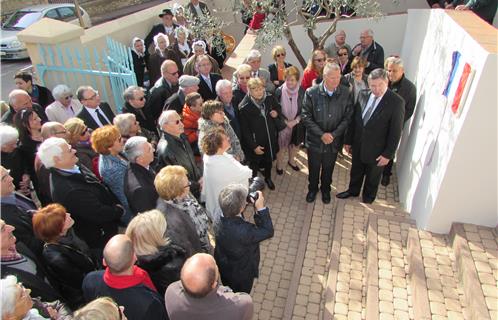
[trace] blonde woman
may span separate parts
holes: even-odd
[[[284,73],[286,69],[293,65],[289,63],[285,62],[286,55],[286,51],[284,47],[280,46],[275,46],[272,50],[272,57],[275,62],[269,65],[268,69],[270,73],[270,80],[275,84],[276,88],[280,87],[284,83],[285,79]]]
[[[68,141],[72,148],[76,150],[76,155],[78,158],[80,163],[89,169],[95,172],[93,173],[98,173],[96,166],[98,158],[98,154],[92,149],[90,139],[91,134],[92,130],[85,125],[84,121],[78,118],[69,118],[64,124],[64,128],[66,129],[68,137]]]
[[[232,83],[233,95],[233,105],[235,108],[239,108],[240,103],[248,93],[247,83],[251,77],[251,66],[247,64],[243,64],[238,66],[234,74],[235,82]]]
[[[142,213],[133,218],[130,222],[126,230],[126,234],[132,241],[137,259],[137,265],[141,268],[147,271],[160,295],[164,295],[166,289],[171,283],[180,279],[180,271],[183,264],[187,257],[184,249],[176,245],[172,244],[166,236],[167,223],[163,214],[158,210],[151,210]]]
[[[322,77],[323,69],[326,63],[327,55],[325,51],[320,49],[313,51],[311,58],[309,59],[308,64],[303,73],[303,77],[301,83],[301,87],[305,90],[312,86],[315,79]]]
[[[117,304],[112,298],[108,297],[102,297],[94,300],[90,302],[86,305],[75,312],[73,316],[73,320],[127,320],[124,307]]]

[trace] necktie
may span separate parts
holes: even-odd
[[[213,92],[212,84],[211,83],[209,75],[206,79],[205,77],[205,80],[211,92]]]
[[[374,99],[372,103],[365,112],[364,116],[363,117],[363,124],[366,125],[366,124],[370,118],[373,112],[376,102],[378,98],[379,97],[374,97]]]
[[[252,77],[255,78],[257,77],[257,72],[252,71],[254,72],[252,72]]]
[[[98,118],[102,125],[106,125],[110,124],[109,122],[103,115],[99,110],[98,107],[96,110],[95,108],[95,113],[96,113]]]

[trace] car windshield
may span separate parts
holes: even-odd
[[[8,30],[21,30],[26,28],[32,24],[40,19],[42,12],[26,11],[18,11],[12,15],[5,23],[1,28]]]

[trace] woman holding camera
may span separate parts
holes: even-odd
[[[247,185],[252,174],[252,170],[235,159],[233,155],[226,153],[231,146],[230,139],[223,128],[214,128],[205,133],[200,143],[203,155],[204,171],[203,179],[204,183],[201,195],[205,202],[207,210],[215,226],[218,223],[221,216],[221,212],[218,201],[218,197],[221,190],[226,186],[232,183],[238,183]]]
[[[219,198],[219,204],[223,214],[220,221],[219,227],[216,233],[216,244],[214,256],[217,263],[223,284],[230,287],[235,292],[243,292],[250,293],[254,280],[259,274],[259,268],[260,252],[259,243],[274,236],[274,231],[272,221],[269,213],[269,209],[264,205],[264,198],[261,191],[257,191],[257,198],[254,202],[255,213],[254,218],[255,225],[245,220],[244,213],[247,203],[248,188],[244,185],[238,184],[231,184],[223,189],[220,193]]]

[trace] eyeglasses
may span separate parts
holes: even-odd
[[[2,177],[1,175],[1,181],[3,182],[6,178],[10,176],[10,170],[6,170],[6,175],[5,173]]]
[[[184,188],[188,188],[191,187],[192,183],[193,182],[189,181],[188,182],[186,186],[184,186]]]
[[[137,98],[134,100],[144,101],[145,100],[145,96],[142,96]]]
[[[173,123],[177,125],[181,123],[181,121],[182,120],[178,119],[173,121],[169,121],[167,122]]]
[[[339,53],[338,56],[347,56],[348,55],[347,51],[346,53]]]
[[[325,58],[318,58],[313,60],[316,62],[324,62],[325,60]]]
[[[69,95],[65,97],[62,99],[69,100],[73,98],[73,95]]]
[[[166,72],[167,73],[171,75],[178,75],[179,73],[178,69],[177,71],[173,72],[174,73]]]
[[[81,132],[80,136],[84,136],[87,132],[89,132],[90,129],[87,127]]]
[[[284,53],[280,53],[275,55],[277,56],[275,57],[284,57],[287,55]]]

